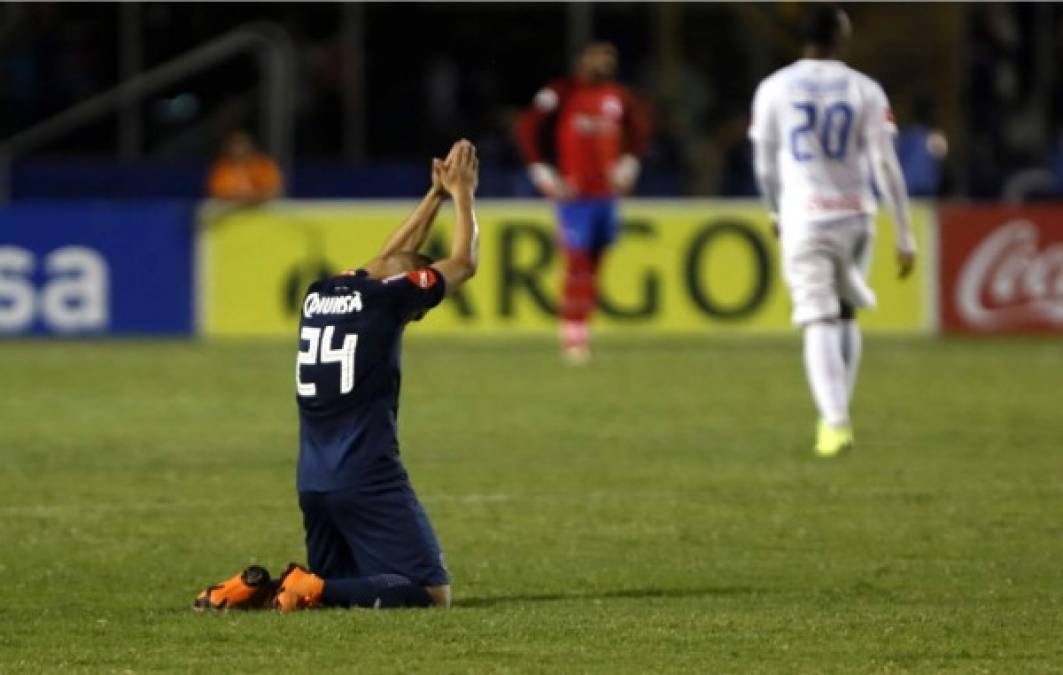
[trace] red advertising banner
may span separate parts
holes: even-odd
[[[1063,331],[1063,205],[1050,206],[943,206],[940,210],[940,287],[941,327],[945,332],[976,333],[1009,333]]]

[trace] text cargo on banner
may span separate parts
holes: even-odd
[[[789,328],[789,301],[779,273],[778,248],[762,207],[748,202],[704,201],[665,202],[632,200],[624,203],[622,236],[605,261],[596,327],[607,331],[704,332],[733,330],[776,331]],[[331,202],[311,204],[290,202],[203,219],[202,322],[207,335],[290,335],[294,329],[300,296],[312,279],[361,264],[373,256],[389,232],[408,215],[411,204],[391,202]],[[429,315],[417,332],[514,331],[549,331],[555,328],[561,262],[553,210],[547,202],[480,202],[481,260],[477,279]],[[897,281],[893,257],[892,230],[883,218],[879,225],[878,250],[870,279],[881,305],[863,317],[863,324],[871,330],[926,331],[931,324],[922,263],[913,280]],[[446,206],[425,249],[435,257],[446,255],[452,220]],[[930,210],[920,206],[914,210],[918,236],[923,244]]]

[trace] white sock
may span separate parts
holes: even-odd
[[[849,389],[846,369],[841,350],[841,326],[839,321],[821,321],[806,325],[804,329],[804,355],[806,371],[813,397],[822,419],[832,426],[844,426],[849,424],[848,407]]]
[[[841,321],[841,349],[847,375],[848,399],[851,404],[862,353],[862,337],[859,325],[855,320]]]
[[[563,348],[568,349],[586,349],[589,345],[590,336],[588,322],[584,321],[562,320],[559,325],[560,327],[560,335]]]

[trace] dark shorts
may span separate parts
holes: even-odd
[[[303,516],[309,567],[312,572],[326,579],[387,574],[400,574],[420,585],[429,586],[449,584],[449,578],[437,538],[426,514],[408,481],[382,489],[368,487],[329,492],[300,492],[299,501]]]
[[[616,240],[619,226],[618,208],[615,198],[590,198],[563,202],[557,207],[563,243],[566,248],[586,252],[597,252],[606,248]]]

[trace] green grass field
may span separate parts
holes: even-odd
[[[1059,340],[947,341],[870,337],[855,411],[857,453],[828,463],[811,457],[812,412],[794,338],[612,339],[601,342],[595,363],[582,371],[561,367],[551,341],[434,340],[414,336],[407,342],[401,427],[406,463],[445,546],[457,599],[453,611],[317,611],[285,616],[262,612],[197,615],[189,607],[197,590],[255,561],[275,571],[304,556],[293,479],[296,444],[291,343],[6,342],[1,344],[0,471],[0,671],[367,672],[1060,672],[1063,662],[1063,347]]]

